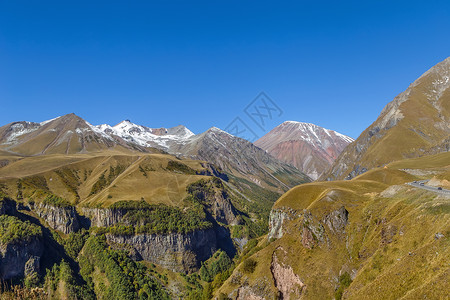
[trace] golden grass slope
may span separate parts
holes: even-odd
[[[122,154],[107,152],[93,154],[50,155],[27,157],[15,161],[0,169],[0,183],[3,187],[2,190],[12,198],[22,198],[27,201],[39,201],[49,194],[53,194],[61,197],[73,204],[79,204],[85,206],[107,206],[117,201],[126,200],[139,200],[144,199],[150,203],[162,203],[170,205],[179,205],[186,196],[186,186],[205,177],[201,175],[196,175],[196,171],[206,170],[208,164],[200,161],[188,160],[179,160],[172,156],[163,154]],[[170,161],[186,166],[186,170],[171,169],[167,167]],[[103,175],[105,182],[100,181]]]
[[[350,181],[316,182],[302,185],[292,189],[280,198],[274,205],[273,212],[285,212],[287,217],[282,224],[283,235],[280,239],[260,241],[262,248],[250,257],[257,262],[255,270],[250,273],[245,271],[244,263],[240,264],[216,294],[224,293],[232,297],[245,295],[254,299],[273,299],[281,295],[280,286],[291,284],[298,279],[304,284],[299,295],[292,287],[291,299],[330,299],[341,296],[335,293],[340,286],[339,278],[347,272],[352,280],[351,285],[343,290],[342,299],[447,299],[450,288],[450,199],[403,184],[411,181],[450,173],[450,152],[438,155],[393,163],[385,168],[372,170]],[[343,206],[348,212],[348,221],[344,231],[339,232],[329,227],[325,221],[328,215]],[[284,277],[275,279],[273,268],[275,255],[277,261],[286,271]],[[323,229],[315,231],[309,241],[305,241],[305,230],[309,229]],[[284,299],[290,297],[284,293]]]

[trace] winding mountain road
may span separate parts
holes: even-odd
[[[407,183],[407,184],[411,186],[429,191],[445,196],[450,197],[450,190],[446,189],[441,189],[437,187],[434,187],[426,185],[426,183],[430,180],[420,180],[422,181],[418,181]]]

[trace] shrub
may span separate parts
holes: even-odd
[[[249,274],[254,272],[257,265],[257,262],[252,258],[247,258],[243,263],[243,270],[245,273],[249,273]]]
[[[339,276],[339,287],[335,292],[335,299],[337,300],[341,300],[344,290],[349,287],[352,282],[351,276],[350,276],[348,272],[345,272],[345,273]]]

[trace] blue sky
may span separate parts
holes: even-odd
[[[94,124],[108,123],[113,125],[125,119],[151,127],[169,127],[183,124],[198,134],[212,126],[224,128],[238,115],[259,135],[264,133],[242,111],[262,90],[284,111],[266,122],[266,130],[286,120],[310,122],[355,137],[374,121],[384,106],[426,70],[450,55],[450,3],[446,1],[164,1],[0,1],[0,124],[19,120],[40,121],[73,112]]]

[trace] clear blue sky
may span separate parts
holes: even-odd
[[[283,115],[270,121],[268,126],[273,127],[286,120],[311,122],[356,137],[374,121],[384,106],[426,70],[450,55],[450,3],[446,1],[147,1],[18,1],[0,0],[0,125],[19,120],[40,121],[73,112],[94,124],[108,123],[113,125],[124,119],[152,127],[169,127],[183,124],[198,134],[212,126],[224,128],[237,116],[246,117],[242,110],[261,91],[265,91],[283,111]]]

